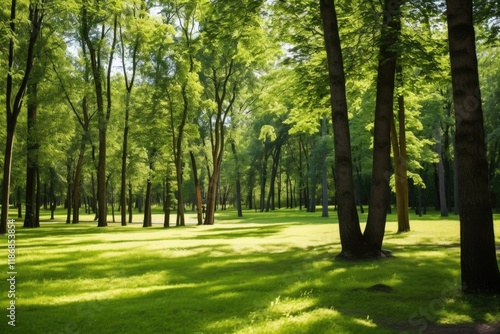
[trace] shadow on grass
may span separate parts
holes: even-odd
[[[398,258],[381,261],[348,263],[333,261],[340,247],[320,239],[289,237],[304,233],[299,225],[276,225],[259,227],[243,224],[238,226],[191,228],[173,230],[157,229],[106,229],[88,233],[84,227],[71,229],[56,225],[46,229],[20,231],[17,323],[13,333],[237,333],[396,333],[402,330],[417,332],[424,326],[441,321],[489,321],[500,314],[498,299],[466,298],[458,294],[458,250],[452,247],[391,244],[390,238],[387,246],[398,254]],[[381,283],[393,287],[392,293],[371,292],[365,288]],[[59,247],[57,240],[64,241]]]

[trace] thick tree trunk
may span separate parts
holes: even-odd
[[[10,204],[9,200],[10,190],[10,184],[12,165],[13,146],[14,140],[15,126],[14,122],[14,126],[7,124],[7,130],[6,143],[4,155],[3,181],[2,192],[2,208],[1,215],[0,234],[7,234],[7,227],[8,213]]]
[[[389,200],[390,152],[391,148],[390,135],[390,125],[393,114],[393,105],[397,54],[395,47],[399,39],[400,27],[399,17],[400,13],[400,7],[399,0],[384,0],[384,20],[382,28],[378,71],[375,116],[373,154],[372,177],[367,222],[364,234],[366,241],[370,249],[380,254],[385,231],[387,208]]]
[[[349,258],[353,256],[359,256],[365,251],[364,243],[360,228],[358,215],[355,202],[352,169],[352,162],[350,142],[350,135],[343,63],[341,47],[334,1],[330,0],[320,0],[320,8],[323,25],[328,64],[330,89],[335,152],[335,187],[338,204],[338,214],[340,235],[342,250],[338,257],[343,258]]]
[[[478,69],[472,13],[472,0],[447,0],[447,16],[453,92],[454,99],[456,132],[455,131],[456,157],[458,165],[461,241],[461,267],[462,291],[466,293],[500,293],[500,276],[496,254],[494,230],[489,188],[483,114],[479,84]]]
[[[15,131],[18,117],[21,111],[26,89],[33,65],[34,59],[34,50],[39,33],[42,26],[43,17],[43,13],[40,8],[44,4],[30,3],[29,8],[29,18],[31,25],[31,29],[27,52],[24,74],[16,94],[13,97],[13,75],[15,64],[15,59],[14,55],[15,47],[15,34],[16,12],[17,0],[12,0],[11,4],[9,44],[8,49],[8,63],[6,85],[6,115],[7,119],[6,144],[4,154],[4,161],[1,211],[0,218],[0,234],[7,234],[7,225],[9,206],[10,185],[12,166],[12,159]]]

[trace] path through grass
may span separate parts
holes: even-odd
[[[489,323],[500,322],[500,303],[498,298],[463,297],[459,292],[459,255],[458,222],[454,220],[412,220],[412,233],[396,235],[396,222],[389,222],[384,246],[393,251],[396,258],[371,262],[348,263],[335,261],[334,257],[340,250],[336,219],[325,219],[309,213],[283,210],[275,213],[245,212],[244,219],[235,219],[235,212],[219,213],[216,225],[163,229],[159,225],[145,230],[139,222],[126,227],[113,224],[106,228],[97,228],[93,222],[70,225],[59,223],[44,223],[41,229],[22,229],[20,221],[17,226],[16,293],[16,328],[7,325],[7,282],[3,280],[1,306],[3,312],[0,333],[46,334],[171,333],[394,333],[422,333],[432,324],[446,324],[484,322]],[[392,292],[370,291],[365,288],[381,283],[393,288]],[[2,246],[0,258],[7,259],[6,249]]]

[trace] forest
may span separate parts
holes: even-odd
[[[0,101],[6,117],[0,117],[2,156],[0,233],[6,242],[0,253],[4,275],[0,305],[4,311],[1,333],[274,333],[363,333],[367,334],[452,333],[498,333],[500,326],[499,238],[493,230],[500,228],[500,124],[498,119],[500,100],[500,2],[496,0],[386,0],[376,1],[292,0],[11,0],[0,3]]]
[[[399,233],[411,230],[409,213],[424,217],[428,210],[439,210],[441,217],[459,214],[462,226],[463,255],[464,291],[500,291],[494,238],[492,212],[500,208],[500,42],[500,3],[496,0],[462,1],[430,1],[196,0],[35,1],[13,0],[1,3],[0,71],[4,84],[0,86],[0,97],[7,117],[0,118],[0,138],[3,154],[1,234],[6,232],[9,207],[17,209],[17,219],[27,228],[40,227],[40,210],[65,209],[67,224],[79,224],[81,212],[94,215],[98,228],[111,224],[131,225],[133,211],[143,214],[143,227],[152,227],[152,210],[159,207],[164,214],[163,227],[186,225],[186,211],[196,211],[198,225],[217,225],[215,213],[234,208],[238,218],[248,212],[298,208],[314,215],[338,214],[343,258],[389,256],[382,246],[387,213],[396,210]],[[366,229],[361,233],[358,214],[368,213]]]

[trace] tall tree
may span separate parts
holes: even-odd
[[[10,28],[8,52],[8,67],[6,83],[6,106],[7,128],[6,144],[4,154],[3,184],[2,191],[2,203],[0,222],[0,234],[5,234],[7,230],[7,223],[9,206],[10,184],[12,165],[12,160],[15,132],[19,115],[22,109],[25,94],[35,57],[35,46],[41,29],[44,16],[44,1],[30,2],[29,9],[29,20],[30,24],[29,37],[27,44],[27,51],[24,64],[19,64],[15,56],[17,36],[16,25],[16,14],[17,0],[12,0],[11,4],[10,19]],[[18,70],[24,65],[24,69],[20,74],[20,81],[16,80]]]
[[[82,35],[89,52],[97,106],[97,112],[99,135],[99,143],[97,175],[98,227],[103,227],[107,226],[107,199],[106,174],[107,130],[111,112],[111,73],[115,46],[117,39],[117,31],[118,15],[115,8],[108,8],[104,2],[92,3],[89,1],[84,1],[81,8],[82,30]],[[102,77],[105,73],[104,63],[104,59],[105,52],[104,47],[107,40],[108,25],[109,9],[113,9],[112,40],[109,47],[106,77]]]
[[[369,202],[369,211],[364,235],[369,247],[376,252],[382,252],[382,244],[385,231],[387,208],[389,197],[390,153],[391,148],[390,133],[391,120],[393,116],[393,107],[397,53],[396,47],[401,29],[400,20],[400,5],[399,0],[384,0],[383,22],[380,40],[380,47],[377,83],[374,134],[372,177]]]
[[[204,67],[201,76],[204,85],[208,108],[204,114],[204,120],[210,145],[211,172],[209,176],[209,183],[207,193],[207,205],[204,225],[213,225],[216,206],[218,186],[221,170],[222,161],[225,150],[227,126],[234,103],[243,85],[255,73],[250,69],[256,66],[265,54],[265,37],[262,33],[260,16],[259,17],[262,0],[247,0],[240,1],[210,2],[207,6],[204,19],[200,22],[205,47],[201,56]]]
[[[461,265],[462,291],[466,293],[500,293],[500,275],[497,262],[491,205],[488,178],[488,163],[486,152],[482,103],[480,91],[473,19],[473,0],[447,0],[447,15],[448,33],[456,127],[455,137],[456,153],[455,159],[458,159],[458,176],[460,211]]]
[[[342,249],[340,257],[345,258],[362,255],[365,249],[364,242],[359,223],[359,219],[355,203],[352,162],[350,142],[350,135],[343,60],[334,0],[320,0],[320,9],[323,25],[328,64],[333,126],[335,154],[335,188],[337,196],[339,225]]]
[[[145,33],[141,29],[141,24],[143,24],[146,10],[146,2],[142,0],[139,4],[133,3],[127,14],[130,14],[125,22],[128,28],[124,33],[122,25],[119,28],[119,35],[121,51],[122,68],[124,76],[124,81],[126,90],[125,101],[123,140],[122,145],[120,196],[120,221],[122,226],[127,225],[127,203],[126,199],[127,189],[127,164],[128,148],[130,109],[130,104],[140,57],[139,56]]]

